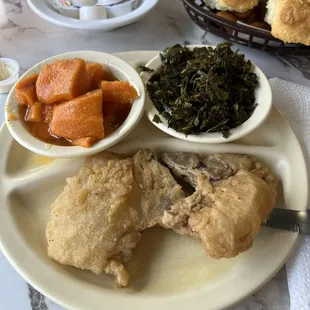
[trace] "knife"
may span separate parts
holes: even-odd
[[[267,227],[295,232],[306,235],[310,235],[310,209],[306,211],[298,211],[278,208],[274,208],[271,213],[269,217],[266,221],[261,224]]]

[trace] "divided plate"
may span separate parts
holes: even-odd
[[[70,309],[94,309],[159,310],[217,309],[230,306],[253,293],[268,281],[284,264],[297,239],[297,234],[265,228],[259,234],[252,248],[245,253],[233,259],[213,260],[206,256],[199,241],[177,235],[171,231],[156,228],[146,231],[128,266],[131,277],[130,288],[122,289],[116,288],[111,277],[106,275],[97,276],[89,272],[61,265],[48,258],[46,251],[45,226],[50,214],[50,204],[62,190],[66,177],[74,175],[82,164],[82,159],[52,160],[36,155],[26,150],[13,139],[4,125],[0,133],[1,152],[0,159],[0,244],[4,253],[16,270],[31,284],[38,290],[56,302]],[[243,153],[257,156],[262,162],[266,163],[281,180],[277,206],[300,210],[306,210],[308,198],[307,172],[303,154],[294,133],[279,111],[274,108],[267,121],[253,133],[243,139],[230,144],[205,145],[179,140],[165,134],[144,118],[135,130],[121,143],[111,150],[115,152],[130,154],[142,148],[150,148],[154,151],[176,151],[206,153],[224,152],[229,153]],[[155,56],[158,52],[130,52],[117,55],[135,67],[146,62]]]

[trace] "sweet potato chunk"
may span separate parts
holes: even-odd
[[[106,133],[109,134],[123,123],[126,119],[131,109],[132,101],[138,97],[137,90],[127,82],[115,81],[112,82],[104,81],[101,84],[103,92],[103,112],[105,121],[105,125]]]
[[[50,65],[46,65],[39,74],[36,85],[37,95],[40,101],[45,104],[49,104],[71,100],[87,92],[89,88],[88,73],[87,75],[85,60],[78,58],[63,60],[59,60]]]
[[[89,137],[97,139],[102,139],[104,136],[103,117],[102,106],[102,91],[98,89],[76,98],[72,100],[55,106],[54,109],[50,128],[52,133],[57,136],[72,140]]]
[[[132,104],[130,102],[129,104],[117,105],[108,103],[104,103],[103,108],[104,121],[105,135],[109,135],[111,133],[123,123],[126,119],[130,112]]]
[[[25,119],[26,121],[35,122],[42,122],[43,120],[43,112],[42,103],[38,101],[34,104],[30,105],[27,111],[27,113]]]
[[[50,105],[43,104],[43,119],[44,123],[49,123],[51,122],[54,108],[54,105],[52,104],[48,104]]]
[[[37,74],[34,74],[20,81],[16,84],[15,93],[18,103],[22,105],[30,105],[35,104],[38,100],[36,93],[36,83],[38,76]]]
[[[96,139],[91,137],[85,137],[87,138],[83,138],[77,139],[72,141],[72,144],[75,145],[87,148],[90,148],[94,143],[95,141],[96,143]]]
[[[103,79],[104,81],[105,73],[102,65],[98,63],[90,63],[92,64],[87,64],[86,67],[87,72],[89,81],[89,89],[92,90],[100,88],[100,84]]]
[[[138,94],[135,88],[128,83],[130,82],[116,81],[103,81],[101,84],[103,100],[103,103],[108,103],[112,104],[112,103],[116,105],[129,104],[138,97]]]

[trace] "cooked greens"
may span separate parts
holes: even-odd
[[[257,75],[251,71],[253,64],[237,51],[232,51],[230,43],[222,43],[214,49],[210,47],[195,48],[191,50],[178,44],[163,51],[160,56],[162,64],[160,69],[152,74],[147,84],[147,90],[153,103],[161,115],[167,119],[169,127],[186,134],[198,134],[202,132],[222,132],[224,137],[228,137],[231,129],[236,127],[245,122],[251,115],[256,107],[254,91],[258,83]]]
[[[158,115],[156,114],[155,114],[152,121],[159,124],[160,123],[162,123],[162,121]]]

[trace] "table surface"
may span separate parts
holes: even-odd
[[[143,19],[136,23],[107,33],[71,30],[51,25],[35,15],[28,7],[26,0],[0,0],[0,57],[8,57],[16,59],[21,67],[21,73],[44,59],[60,53],[77,50],[96,50],[111,53],[136,50],[160,50],[175,43],[188,44],[204,44],[215,45],[223,41],[216,37],[209,33],[204,32],[191,22],[184,9],[180,0],[160,0],[156,8]],[[0,251],[0,310],[24,310],[33,309],[37,310],[56,309],[64,309],[43,296],[24,281],[17,273]],[[310,85],[310,55],[306,57],[276,57],[263,52],[240,47],[241,51],[264,71],[268,77],[279,77],[299,84]],[[230,309],[237,310],[263,310],[274,309],[288,310],[290,306],[285,267],[264,287],[258,292],[246,300]],[[0,125],[3,121],[4,113],[5,95],[0,95]]]

